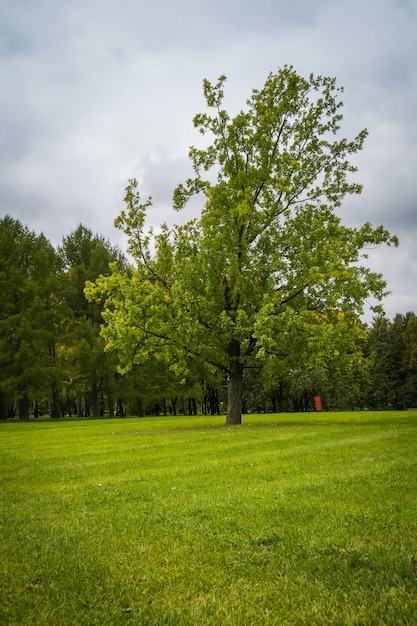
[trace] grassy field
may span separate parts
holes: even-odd
[[[140,624],[145,625],[366,625],[417,624],[417,413],[409,412],[246,415],[242,427],[224,427],[224,417],[138,418],[91,420],[0,422],[1,491],[0,496],[0,624],[46,625],[51,626]]]

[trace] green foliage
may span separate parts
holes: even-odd
[[[37,235],[7,215],[0,223],[0,290],[2,297],[2,305],[0,313],[0,414],[13,412],[12,408],[16,400],[20,403],[20,417],[28,417],[29,394],[36,400],[42,399],[45,394],[49,395],[60,379],[61,374],[55,351],[56,340],[61,333],[61,323],[64,315],[62,303],[63,292],[61,264],[55,250],[43,235]]]
[[[35,413],[49,411],[55,417],[60,417],[64,411],[72,412],[77,400],[87,396],[89,403],[94,405],[94,414],[99,415],[98,392],[108,392],[117,366],[104,356],[104,341],[99,335],[101,306],[86,301],[83,292],[85,281],[109,272],[109,261],[118,261],[120,269],[124,263],[120,252],[82,226],[63,240],[63,245],[57,251],[43,235],[38,235],[7,215],[0,223],[0,289],[2,296],[2,307],[0,314],[0,419],[13,416],[17,409],[21,418],[27,418],[32,407]]]
[[[373,323],[368,332],[365,349],[372,363],[370,372],[371,384],[368,399],[368,405],[372,408],[404,408],[417,405],[417,381],[415,356],[417,351],[416,316],[410,312],[405,315],[397,314],[392,321],[382,315],[374,318]]]
[[[403,335],[402,335],[404,348],[403,359],[403,364],[406,374],[404,385],[405,389],[406,400],[409,406],[417,407],[417,318],[414,314],[410,313],[406,317],[406,324]]]
[[[77,229],[68,236],[64,237],[59,250],[66,272],[66,289],[65,298],[71,309],[72,317],[68,327],[68,335],[66,345],[63,351],[69,370],[70,383],[67,387],[66,392],[68,403],[79,404],[86,401],[86,413],[90,412],[89,406],[97,418],[102,412],[103,408],[99,402],[99,395],[106,395],[110,405],[113,400],[114,374],[116,367],[115,360],[104,353],[104,342],[99,333],[101,321],[102,302],[91,303],[87,301],[84,295],[84,287],[87,280],[94,280],[100,275],[105,276],[110,274],[110,264],[115,263],[121,271],[125,266],[125,261],[119,250],[98,235],[93,235],[92,231],[80,224]]]
[[[130,251],[136,264],[128,274],[119,272],[114,265],[112,276],[87,285],[86,294],[90,301],[105,298],[103,335],[108,349],[117,349],[123,371],[148,359],[150,354],[167,363],[179,376],[186,373],[190,359],[197,359],[228,375],[228,423],[240,423],[244,368],[262,365],[270,352],[298,351],[291,342],[305,339],[308,368],[320,368],[331,359],[347,351],[351,356],[363,303],[371,295],[380,300],[386,291],[384,279],[364,265],[364,250],[368,245],[398,244],[382,226],[375,228],[368,223],[359,228],[343,227],[336,212],[346,194],[360,193],[362,187],[348,178],[356,170],[349,159],[362,148],[367,132],[362,130],[352,141],[339,137],[342,101],[334,79],[319,77],[302,78],[289,66],[269,76],[262,90],[253,90],[246,109],[233,118],[222,108],[225,76],[214,85],[205,79],[203,86],[208,112],[194,116],[194,125],[204,137],[205,148],[192,147],[189,154],[195,175],[174,190],[173,205],[178,210],[195,194],[203,193],[206,200],[199,219],[170,229],[164,224],[157,235],[146,229],[146,214],[152,199],[142,202],[134,179],[126,186],[126,207],[115,223],[127,233]]]
[[[272,416],[247,416],[245,426],[225,429],[217,417],[43,421],[0,423],[0,455],[3,461],[0,506],[0,622],[6,626],[16,624],[39,626],[83,624],[210,625],[326,626],[330,624],[363,624],[369,626],[414,624],[417,611],[417,525],[415,511],[416,418],[410,412],[365,412]]]

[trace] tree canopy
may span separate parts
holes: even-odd
[[[288,65],[268,77],[262,89],[254,89],[243,110],[232,118],[223,107],[225,76],[213,84],[205,79],[203,87],[207,110],[193,119],[205,145],[189,149],[194,175],[173,191],[173,207],[180,210],[193,195],[202,193],[205,202],[198,219],[170,228],[164,223],[156,234],[146,226],[146,215],[153,202],[141,200],[136,179],[128,182],[125,199],[126,206],[114,223],[126,233],[135,265],[123,273],[114,264],[112,275],[87,284],[87,298],[105,298],[103,335],[108,349],[117,349],[124,372],[145,361],[151,353],[184,376],[194,361],[203,362],[209,371],[222,371],[227,377],[227,424],[241,422],[243,373],[245,368],[260,367],[273,355],[279,358],[288,354],[297,343],[304,342],[307,364],[316,367],[346,349],[367,298],[371,295],[379,301],[384,295],[386,284],[381,275],[371,271],[363,260],[367,245],[398,244],[385,228],[367,223],[359,228],[345,227],[336,213],[346,195],[361,193],[361,186],[349,178],[356,170],[350,158],[362,149],[367,133],[364,129],[351,141],[340,136],[342,89],[336,86],[336,79],[318,76],[301,77]]]

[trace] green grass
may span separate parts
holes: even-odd
[[[0,496],[0,623],[50,626],[139,624],[144,625],[360,625],[417,624],[417,413],[410,412],[246,415],[242,427],[223,427],[224,417],[161,418],[9,422],[0,424],[1,491]]]

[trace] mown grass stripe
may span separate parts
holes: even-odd
[[[0,624],[203,624],[365,624],[417,624],[417,421],[411,413],[358,413],[245,416],[244,425],[232,429],[221,425],[222,418],[200,417],[12,422],[0,423],[1,490],[0,507]]]

